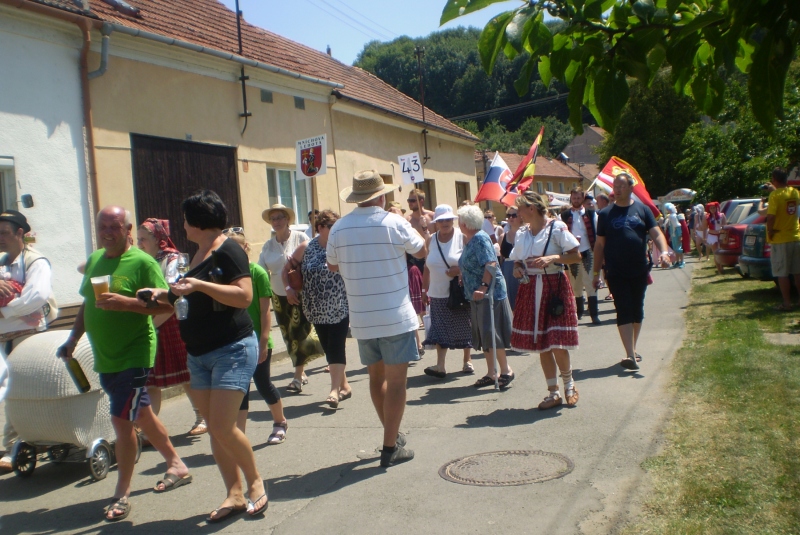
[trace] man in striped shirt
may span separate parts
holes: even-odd
[[[381,465],[385,467],[413,459],[414,452],[405,448],[405,437],[398,435],[405,406],[408,362],[419,360],[415,335],[419,323],[409,295],[406,252],[417,258],[425,258],[427,251],[424,238],[402,217],[384,210],[386,194],[396,189],[397,185],[386,185],[378,172],[370,170],[357,173],[353,180],[353,186],[342,191],[341,196],[346,202],[358,205],[353,211],[336,222],[330,231],[327,247],[328,268],[341,274],[347,291],[352,335],[358,340],[361,362],[368,367],[371,398],[384,428],[383,448],[381,454]]]

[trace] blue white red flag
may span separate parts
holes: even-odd
[[[488,201],[492,201],[499,202],[507,192],[507,187],[514,176],[507,165],[500,155],[496,152],[479,191],[473,202]]]

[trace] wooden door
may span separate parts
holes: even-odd
[[[208,189],[215,191],[222,199],[228,210],[228,227],[242,225],[236,163],[236,148],[201,143],[131,134],[136,220],[141,222],[150,217],[169,220],[172,239],[180,251],[193,254],[197,249],[196,245],[187,240],[183,226],[182,200],[199,190]]]

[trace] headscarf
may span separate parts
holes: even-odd
[[[159,263],[162,259],[171,254],[179,254],[178,250],[170,238],[170,232],[169,221],[164,219],[148,218],[139,226],[143,227],[155,237],[158,242],[159,250],[155,258]]]
[[[664,206],[667,216],[668,224],[671,228],[675,228],[679,226],[677,215],[677,210],[674,204],[670,203],[665,203]]]

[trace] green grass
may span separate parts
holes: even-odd
[[[623,533],[693,534],[800,534],[800,346],[775,346],[766,341],[763,332],[797,332],[800,312],[778,313],[772,308],[781,301],[775,284],[741,279],[731,271],[718,277],[710,266],[694,270],[692,291],[686,315],[687,332],[684,344],[674,360],[674,412],[666,429],[667,445],[659,456],[647,460],[643,466],[649,473],[653,491],[645,500],[644,514],[625,529]]]

